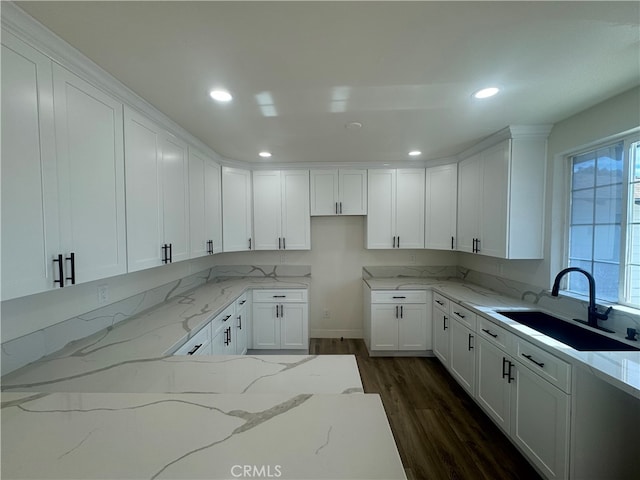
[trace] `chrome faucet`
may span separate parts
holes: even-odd
[[[557,297],[559,292],[559,288],[562,277],[570,272],[579,272],[586,276],[589,286],[589,295],[588,318],[587,322],[577,319],[574,320],[594,328],[610,332],[612,331],[599,326],[598,325],[598,320],[606,320],[613,307],[609,307],[604,313],[599,313],[597,307],[595,299],[595,292],[596,288],[595,284],[595,280],[590,273],[582,269],[575,267],[570,267],[564,269],[557,274],[551,291],[551,295]]]

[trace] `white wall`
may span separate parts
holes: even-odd
[[[285,253],[271,252],[226,253],[216,256],[216,265],[234,265],[249,264],[254,265],[291,264],[310,265],[312,277],[309,302],[310,336],[315,337],[362,337],[362,267],[388,265],[396,266],[413,265],[429,265],[438,266],[455,265],[457,256],[456,252],[427,250],[368,250],[364,249],[365,239],[365,219],[361,216],[339,216],[335,217],[311,217],[311,251],[297,252],[289,251]],[[323,318],[324,309],[329,311],[329,318]],[[415,261],[411,259],[411,255],[415,255]]]
[[[566,198],[565,186],[567,182],[563,159],[564,155],[570,151],[611,136],[627,131],[640,125],[640,87],[636,87],[555,124],[548,139],[545,238],[544,260],[502,260],[464,253],[459,253],[459,266],[545,288],[550,288],[555,275],[562,267],[564,240],[563,236]]]

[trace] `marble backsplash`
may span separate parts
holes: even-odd
[[[21,337],[2,343],[0,351],[1,355],[1,374],[4,375],[61,349],[71,342],[110,328],[117,324],[156,306],[176,296],[181,295],[208,282],[214,281],[219,278],[243,276],[273,277],[310,276],[310,266],[298,265],[267,265],[263,266],[216,266],[181,279],[166,284],[64,321]]]

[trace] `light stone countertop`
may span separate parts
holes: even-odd
[[[262,470],[263,474],[243,478],[316,479],[406,479],[379,395],[254,394],[250,395],[57,393],[46,394],[2,393],[2,478],[68,479],[72,478],[147,479],[165,478],[178,479],[227,479],[241,476],[243,465]]]
[[[497,310],[540,310],[536,306],[524,301],[502,295],[496,292],[471,283],[466,283],[461,280],[440,280],[436,278],[368,278],[363,280],[374,290],[415,290],[432,289],[493,321],[507,330],[527,340],[575,366],[586,369],[599,378],[639,399],[640,399],[640,351],[618,351],[612,352],[578,351],[556,340],[495,312]]]
[[[309,288],[310,277],[255,278],[249,277],[210,282],[99,333],[72,343],[60,351],[2,377],[2,478],[127,478],[233,478],[244,468],[257,469],[249,473],[261,478],[306,479],[407,479],[379,395],[364,393],[354,355],[272,355],[175,357],[166,355],[181,339],[189,338],[246,290],[260,288]]]

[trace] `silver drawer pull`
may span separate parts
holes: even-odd
[[[531,355],[525,354],[523,352],[522,356],[526,358],[533,363],[542,368],[544,367],[544,363],[543,362],[539,362],[534,359],[533,359]]]

